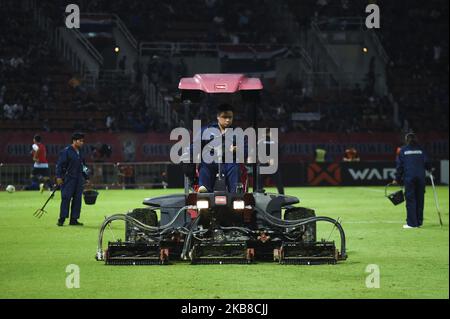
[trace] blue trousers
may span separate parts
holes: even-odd
[[[405,178],[404,182],[407,213],[407,224],[412,227],[417,227],[423,225],[424,196],[425,192],[425,180],[422,178],[415,177],[413,178]]]
[[[213,192],[216,179],[216,175],[218,174],[218,164],[213,163],[209,164],[201,163],[199,167],[199,186],[205,186],[208,190],[208,192]],[[240,164],[236,163],[222,163],[221,166],[221,170],[225,178],[226,183],[228,192],[232,193],[236,193],[237,184],[239,183],[240,175]]]
[[[279,194],[284,194],[284,187],[282,182],[282,178],[279,167],[278,169],[274,174],[266,175],[260,174],[259,177],[258,184],[258,189],[260,190],[264,188],[264,182],[267,177],[271,177],[275,183]]]
[[[60,207],[60,219],[64,219],[69,217],[69,205],[70,207],[70,220],[77,220],[80,216],[82,200],[82,196],[84,183],[84,178],[80,177],[78,178],[66,178],[61,188],[61,197],[62,199]]]

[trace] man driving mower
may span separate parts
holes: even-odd
[[[199,185],[198,192],[213,192],[214,188],[219,172],[219,167],[221,176],[225,178],[225,182],[228,192],[235,193],[240,182],[240,176],[241,164],[236,162],[236,161],[233,155],[233,162],[225,162],[225,133],[228,129],[232,129],[233,119],[233,107],[229,104],[220,104],[217,108],[217,122],[213,122],[206,126],[202,127],[200,136],[195,136],[195,140],[201,139],[201,152],[208,152],[208,149],[203,149],[215,138],[220,138],[222,142],[221,145],[221,151],[218,152],[218,157],[222,157],[222,161],[218,158],[211,163],[207,163],[202,156],[202,160],[198,167],[199,176],[198,177],[198,181]],[[234,136],[230,148],[226,150],[235,154],[237,149],[235,137]],[[244,157],[247,158],[247,142],[244,145]],[[213,155],[214,150],[210,146],[209,150],[211,155]],[[193,148],[191,144],[191,153]],[[220,136],[216,135],[220,132]]]

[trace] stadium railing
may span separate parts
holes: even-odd
[[[46,33],[50,43],[64,58],[68,62],[76,72],[82,76],[85,83],[92,87],[96,87],[96,83],[100,69],[103,64],[103,57],[93,45],[75,28],[68,28],[60,26],[58,21],[54,21],[47,16],[45,11],[39,7],[37,1],[30,0],[30,7],[33,11],[33,17],[40,29]],[[61,15],[61,22],[63,19],[63,15]]]
[[[169,128],[173,126],[178,124],[178,113],[173,111],[170,104],[154,84],[150,82],[148,77],[145,73],[142,77],[142,81],[141,83],[145,98],[145,106],[150,107],[158,113]]]

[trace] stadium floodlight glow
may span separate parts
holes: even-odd
[[[233,209],[236,210],[243,210],[245,207],[245,202],[242,200],[237,200],[233,201]]]
[[[218,205],[226,205],[227,203],[227,197],[225,196],[215,196],[215,204]]]
[[[196,204],[197,208],[200,209],[205,209],[209,208],[209,201],[207,200],[198,200]]]

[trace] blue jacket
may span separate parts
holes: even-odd
[[[211,141],[212,141],[215,136],[212,134],[210,135],[210,139],[202,139],[203,135],[204,132],[209,128],[215,128],[220,130],[217,122],[213,122],[208,125],[201,128],[201,130],[200,135],[194,136],[193,139],[194,143],[199,140],[201,140],[201,149],[203,152],[203,148]],[[248,142],[247,137],[244,141],[244,159],[247,160],[248,154]],[[193,144],[191,144],[190,147],[191,160],[192,160],[193,152]],[[236,140],[236,136],[233,136],[233,144],[235,147],[237,143]],[[235,159],[236,161],[235,155],[233,157],[235,162]],[[213,153],[212,149],[211,151],[211,155]],[[226,145],[222,145],[223,148]],[[203,159],[202,162],[203,164]]]
[[[408,179],[416,178],[425,179],[425,170],[431,169],[431,165],[425,152],[420,146],[412,145],[408,145],[402,147],[397,158],[396,163],[396,181],[402,181]]]
[[[73,147],[69,145],[60,152],[56,168],[56,178],[79,178],[83,177],[87,179],[88,178],[87,173],[85,169],[85,162],[81,154],[82,153],[77,153]]]

